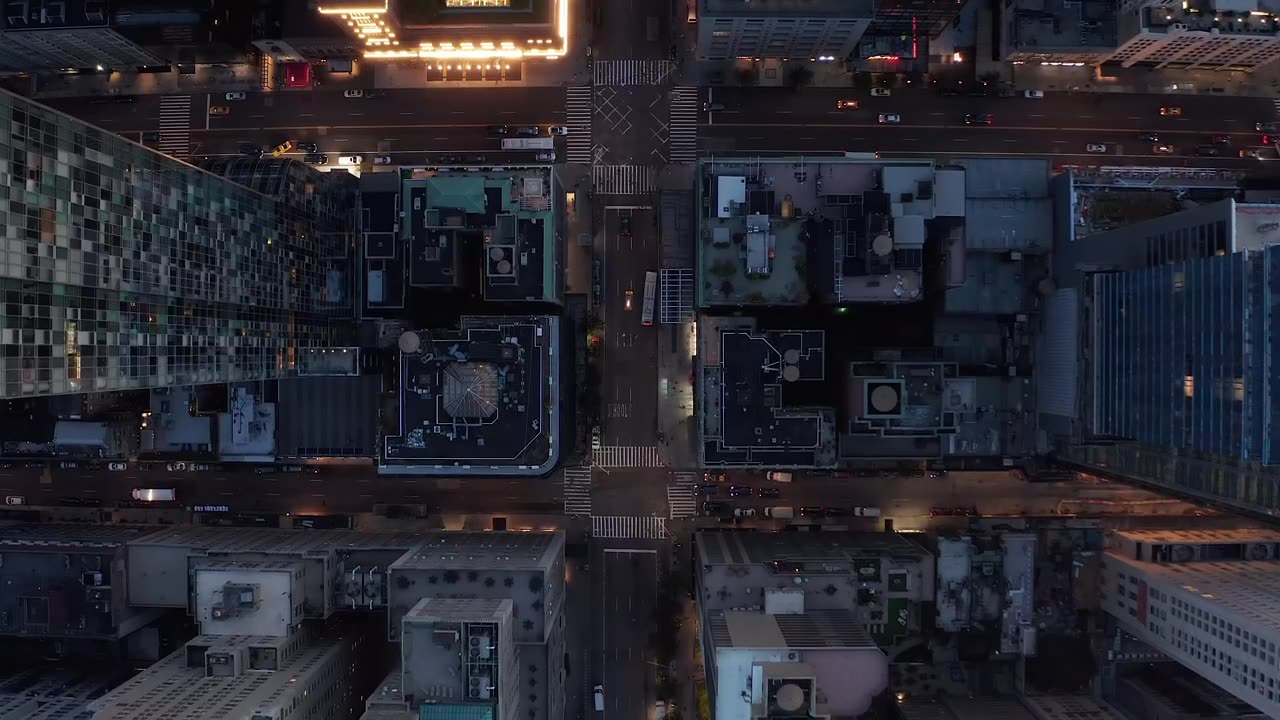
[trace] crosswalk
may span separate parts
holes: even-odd
[[[667,486],[667,496],[670,515],[671,519],[695,517],[697,513],[697,498],[696,494],[697,474],[693,472],[674,472],[674,484]]]
[[[591,512],[591,499],[592,479],[590,466],[571,466],[564,468],[563,474],[564,480],[564,498],[565,514],[571,516],[589,516]]]
[[[159,121],[160,137],[157,148],[162,152],[177,157],[184,158],[190,154],[191,96],[163,96],[160,101],[160,112]]]
[[[657,467],[662,465],[657,446],[604,446],[593,450],[593,463],[597,466],[605,468],[624,468]]]
[[[669,114],[668,158],[671,163],[696,162],[698,120],[699,122],[698,91],[697,87],[677,87],[672,92]]]
[[[592,63],[593,81],[595,85],[624,86],[647,85],[658,85],[668,80],[674,71],[676,65],[670,60],[597,60]]]
[[[1280,98],[1275,98],[1277,99],[1273,99],[1273,106],[1278,114],[1280,114]]]
[[[566,154],[568,163],[588,163],[592,161],[591,150],[591,138],[593,107],[593,89],[587,86],[568,87],[566,99],[566,125],[568,132],[566,139]]]
[[[647,194],[654,189],[654,176],[653,169],[647,166],[633,165],[593,165],[592,170],[592,180],[594,191],[597,195],[632,195]]]
[[[592,516],[592,534],[594,538],[609,539],[663,539],[667,538],[666,519],[661,517],[625,516]]]

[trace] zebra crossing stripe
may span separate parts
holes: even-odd
[[[593,84],[600,86],[620,86],[657,85],[666,81],[675,70],[675,64],[668,60],[597,60],[592,63]]]
[[[657,446],[604,446],[593,450],[593,461],[596,466],[607,468],[621,468],[658,467],[662,465]]]
[[[697,497],[696,492],[697,476],[696,472],[678,471],[674,473],[674,484],[667,487],[668,506],[671,519],[697,517]]]
[[[589,516],[591,512],[591,467],[575,466],[564,468],[564,493],[565,514],[573,516]]]
[[[566,139],[566,158],[569,163],[591,163],[591,138],[593,107],[593,88],[585,86],[568,87],[566,98],[566,125],[568,132]]]
[[[160,113],[159,122],[160,136],[157,146],[160,151],[178,157],[184,157],[190,154],[191,96],[163,96],[160,101]]]
[[[678,87],[673,90],[669,113],[668,157],[671,163],[696,161],[698,121],[699,123],[698,89],[694,87]]]
[[[594,165],[592,169],[592,182],[595,193],[599,195],[635,195],[646,194],[652,191],[654,187],[653,169],[647,166],[629,165]]]
[[[667,538],[666,519],[661,517],[623,516],[592,516],[592,533],[593,537],[604,539],[663,539]]]

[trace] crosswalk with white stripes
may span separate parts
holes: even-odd
[[[568,132],[566,138],[566,158],[569,163],[588,163],[592,161],[591,149],[592,145],[591,135],[593,111],[593,88],[586,86],[574,86],[567,89],[566,104],[566,125]]]
[[[657,446],[604,446],[593,450],[593,461],[596,466],[607,468],[624,468],[657,467],[662,465]]]
[[[1273,99],[1273,105],[1275,108],[1278,114],[1280,114],[1280,98],[1276,98],[1278,99]]]
[[[611,539],[662,539],[667,538],[666,519],[661,517],[625,516],[592,516],[592,534],[594,538]]]
[[[633,165],[593,165],[592,170],[592,179],[594,191],[597,195],[634,195],[647,194],[654,189],[654,176],[653,169],[647,166]]]
[[[699,122],[698,91],[697,87],[678,87],[673,90],[669,112],[668,160],[673,163],[696,161],[698,120]]]
[[[670,60],[597,60],[592,63],[593,81],[595,85],[621,86],[656,85],[668,80],[674,71],[676,65]]]
[[[696,494],[697,474],[693,472],[674,472],[674,484],[667,486],[667,497],[671,519],[695,517],[697,513],[697,498]]]
[[[177,157],[184,158],[190,154],[191,96],[163,96],[160,101],[160,109],[159,124],[160,136],[157,147],[161,152]]]
[[[591,512],[591,499],[592,479],[590,466],[572,466],[565,467],[563,472],[564,482],[564,498],[565,514],[571,516],[589,516]]]

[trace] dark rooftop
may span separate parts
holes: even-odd
[[[334,376],[299,378],[280,381],[278,385],[276,442],[280,457],[375,457],[377,448],[378,399],[381,389],[381,375],[365,375],[361,376]]]
[[[6,0],[3,18],[3,29],[7,31],[39,29],[89,27],[106,27],[110,21],[112,6],[105,0]]]

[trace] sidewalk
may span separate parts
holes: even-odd
[[[1159,70],[1146,68],[1080,67],[1048,66],[1025,64],[1009,66],[1014,86],[1019,90],[1032,89],[1101,93],[1152,94],[1215,94],[1250,97],[1275,97],[1280,94],[1280,68],[1270,67],[1251,73],[1232,71],[1194,70]]]
[[[193,74],[182,74],[175,71],[167,73],[134,73],[114,72],[110,74],[86,75],[37,75],[30,78],[30,97],[35,98],[86,97],[100,95],[117,95],[184,94],[237,91],[261,91],[263,83],[261,68],[256,64],[238,64],[225,67],[201,67]]]

